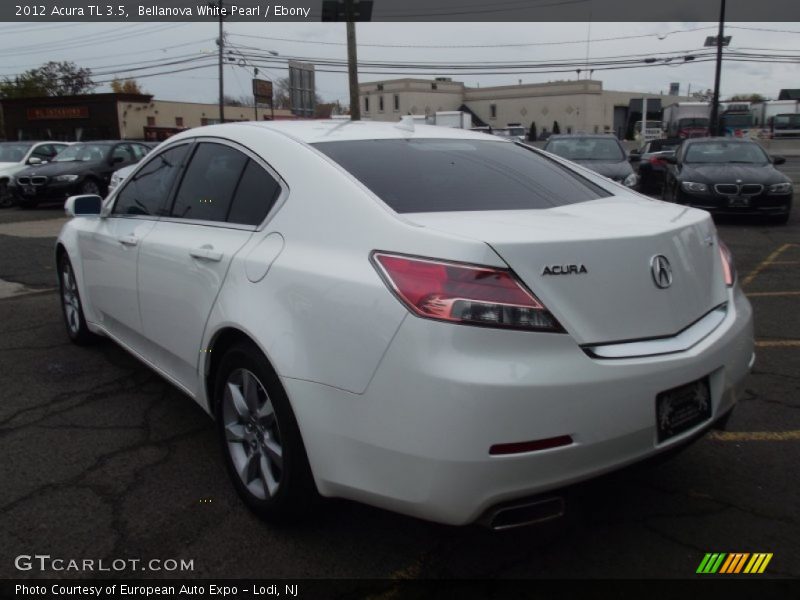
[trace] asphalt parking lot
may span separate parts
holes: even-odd
[[[57,208],[0,211],[0,451],[0,578],[43,576],[15,570],[14,556],[38,553],[67,558],[192,558],[195,570],[187,573],[146,573],[151,576],[286,578],[365,578],[692,577],[706,552],[773,552],[766,575],[800,578],[800,491],[796,474],[800,456],[800,198],[795,197],[795,213],[786,227],[751,219],[730,219],[718,222],[720,234],[736,255],[740,279],[756,313],[757,363],[726,432],[712,433],[667,462],[615,474],[577,489],[561,522],[495,534],[477,527],[455,528],[432,524],[344,501],[326,501],[310,524],[278,529],[259,521],[240,504],[225,474],[211,421],[194,403],[112,343],[84,349],[71,346],[64,331],[55,286],[52,250],[62,211]],[[797,184],[800,180],[800,156],[783,166]]]

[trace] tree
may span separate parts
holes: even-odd
[[[14,98],[40,96],[59,96],[89,93],[97,87],[91,78],[91,70],[78,67],[75,63],[66,61],[62,62],[51,61],[37,68],[29,70],[13,78],[5,77],[0,84],[0,97],[7,98]]]
[[[533,121],[529,129],[528,136],[528,140],[531,141],[536,141],[537,139],[537,127],[535,121]]]
[[[123,94],[144,94],[147,93],[143,90],[135,79],[129,79],[121,80],[115,77],[110,85],[111,88],[114,93]]]
[[[227,106],[241,107],[244,106],[252,106],[252,98],[249,99],[249,101],[242,97],[238,98],[224,94],[223,99],[223,103]]]
[[[555,136],[556,135],[560,134],[560,129],[559,125],[557,121],[554,121],[553,123],[552,132]]]
[[[738,94],[731,97],[728,101],[737,102],[750,102],[754,103],[763,102],[767,99],[763,95],[756,93],[752,93],[750,94]]]

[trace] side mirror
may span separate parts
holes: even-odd
[[[97,195],[78,195],[69,197],[66,201],[64,206],[66,215],[71,217],[86,216],[96,216],[101,214],[103,199]]]
[[[771,156],[772,163],[776,165],[780,165],[785,163],[786,159],[782,156]]]
[[[47,161],[43,161],[41,158],[33,156],[35,157],[30,157],[28,161],[27,162],[28,165],[40,165],[45,163]]]

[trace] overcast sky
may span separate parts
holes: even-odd
[[[364,23],[357,26],[359,60],[465,62],[576,59],[594,58],[662,52],[678,58],[702,48],[706,37],[716,33],[714,23],[594,23]],[[4,23],[0,25],[0,75],[13,75],[51,60],[69,60],[99,72],[146,61],[160,61],[215,53],[216,23],[73,23]],[[279,53],[279,57],[329,58],[346,59],[344,23],[231,23],[225,25],[228,43],[246,52],[246,46]],[[670,82],[679,82],[681,94],[685,94],[690,84],[693,91],[713,87],[714,63],[691,64],[675,58],[677,65],[595,72],[592,78],[602,80],[605,89],[655,92],[667,92]],[[781,88],[800,88],[800,59],[792,64],[728,63],[723,68],[722,95],[757,92],[774,99]],[[145,90],[160,99],[207,102],[217,101],[216,67],[212,64],[202,70],[137,79]],[[732,36],[731,49],[773,49],[800,53],[800,23],[733,23],[725,33]],[[448,75],[471,86],[509,85],[577,78],[576,72],[556,74]],[[317,92],[327,101],[338,100],[347,103],[347,76],[339,73],[317,73]],[[250,75],[248,69],[228,64],[225,69],[225,93],[232,96],[250,96]],[[436,74],[381,75],[361,73],[361,82],[407,76],[431,77]],[[488,45],[484,48],[418,48],[427,45]],[[272,79],[287,75],[280,67],[261,72]],[[528,46],[490,47],[506,44],[532,44]],[[786,32],[759,31],[752,28],[778,29]],[[369,44],[395,45],[408,47],[376,47]],[[607,40],[613,37],[626,37],[630,39]],[[96,91],[109,91],[106,85]],[[111,77],[94,77],[102,81]]]

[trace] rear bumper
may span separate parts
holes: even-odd
[[[589,358],[568,335],[501,331],[432,322],[410,316],[405,319],[364,394],[356,395],[307,381],[284,380],[300,424],[317,484],[322,495],[346,497],[426,519],[452,524],[470,523],[496,504],[535,495],[611,471],[683,444],[734,407],[753,359],[752,311],[747,300],[738,289],[729,293],[729,311],[724,321],[708,336],[687,351],[659,357],[609,360]],[[657,443],[655,398],[658,393],[707,376],[711,379],[712,415],[707,421],[661,444]],[[493,456],[488,453],[491,445],[571,435],[573,445],[523,454]]]

